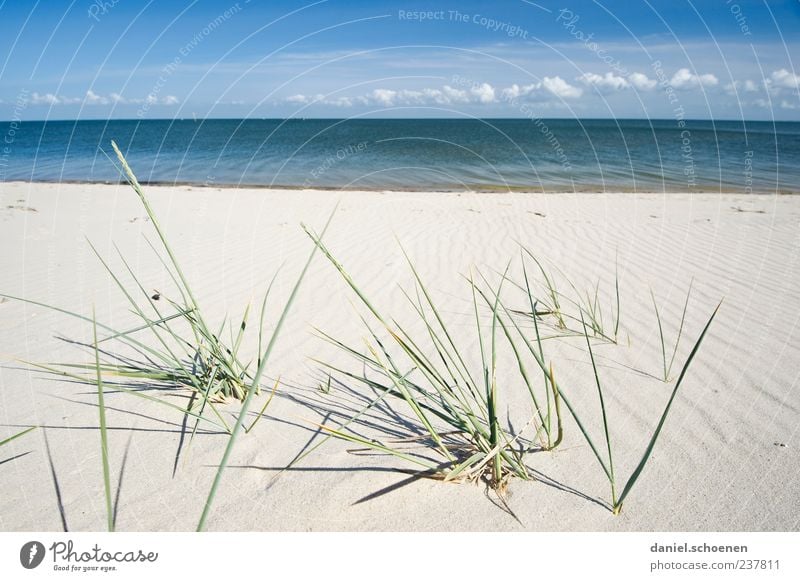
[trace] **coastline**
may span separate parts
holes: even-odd
[[[783,196],[800,195],[800,188],[794,190],[785,188],[772,191],[756,188],[748,191],[740,187],[698,187],[680,189],[675,183],[669,183],[661,189],[650,189],[646,187],[630,188],[613,184],[606,187],[596,184],[585,184],[572,189],[549,186],[538,186],[469,184],[462,188],[451,187],[413,186],[403,188],[394,185],[383,187],[351,187],[315,184],[311,186],[301,185],[242,183],[177,181],[173,182],[140,180],[140,185],[158,188],[181,188],[217,190],[323,191],[328,192],[346,192],[351,191],[389,193],[466,193],[493,194],[514,193],[525,194],[650,194],[657,195],[688,194],[727,194],[765,196],[776,195]],[[56,185],[121,186],[126,184],[125,180],[115,181],[61,180],[9,180],[1,183],[12,185],[35,184]]]
[[[725,301],[636,492],[619,518],[602,507],[603,476],[572,425],[562,450],[533,459],[539,479],[511,484],[507,501],[514,517],[479,486],[412,478],[392,458],[351,453],[352,446],[332,439],[295,469],[276,475],[302,450],[320,440],[314,425],[345,404],[318,393],[319,372],[310,357],[339,363],[337,352],[313,335],[314,327],[358,343],[361,335],[347,287],[323,257],[314,261],[268,371],[269,379],[281,378],[281,388],[258,429],[240,440],[208,528],[215,530],[641,530],[797,530],[800,501],[792,487],[800,457],[797,433],[800,350],[796,344],[800,313],[788,306],[800,304],[800,197],[719,193],[501,193],[341,190],[223,187],[148,186],[153,205],[203,303],[217,317],[239,317],[247,303],[255,303],[274,272],[281,266],[275,306],[283,299],[312,244],[299,227],[301,221],[319,229],[338,200],[340,206],[325,242],[378,303],[402,319],[409,309],[402,292],[413,280],[398,244],[398,239],[473,353],[476,345],[470,334],[462,276],[475,266],[488,274],[519,254],[520,241],[590,290],[597,279],[607,288],[617,264],[621,276],[624,367],[603,361],[615,387],[608,401],[611,413],[634,444],[622,451],[621,466],[633,465],[663,402],[666,388],[637,371],[658,369],[659,357],[649,288],[656,292],[673,335],[690,282],[695,281],[681,359],[716,302]],[[0,375],[3,387],[3,431],[38,425],[44,428],[14,443],[13,455],[27,453],[2,467],[7,492],[0,501],[0,527],[5,531],[60,530],[64,520],[75,531],[103,529],[103,510],[96,409],[91,388],[31,371],[18,361],[83,361],[89,353],[59,338],[87,342],[87,326],[60,314],[8,299],[0,304]],[[150,288],[167,293],[171,284],[141,235],[154,236],[134,193],[125,184],[0,183],[0,243],[11,250],[0,257],[1,292],[79,310],[123,328],[130,321],[126,304],[87,245],[87,236],[105,257],[114,258],[116,244]],[[183,445],[182,416],[119,392],[108,396],[111,461],[115,482],[122,469],[118,526],[124,530],[190,530],[197,520],[197,500],[206,493],[226,440],[225,435],[202,429],[189,447]],[[564,381],[590,405],[594,400],[585,365],[568,349],[558,355]],[[223,413],[231,417],[238,406],[229,404]]]

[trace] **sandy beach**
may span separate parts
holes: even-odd
[[[593,291],[598,280],[602,305],[610,304],[617,263],[620,283],[621,340],[618,345],[597,347],[598,360],[606,385],[620,472],[629,474],[641,455],[672,387],[656,378],[662,357],[650,288],[660,302],[668,346],[673,343],[690,282],[694,285],[676,361],[679,369],[714,307],[725,300],[682,386],[651,459],[619,517],[608,511],[605,476],[571,419],[566,417],[564,443],[557,450],[530,455],[533,481],[512,480],[504,506],[482,483],[453,484],[413,476],[399,459],[374,453],[353,453],[354,445],[333,438],[284,473],[280,470],[322,438],[316,424],[342,421],[373,395],[354,384],[319,391],[325,374],[312,358],[344,366],[350,364],[341,352],[314,334],[315,328],[357,345],[364,334],[353,293],[325,257],[315,257],[266,372],[265,385],[281,379],[275,398],[258,427],[238,440],[207,528],[222,531],[797,531],[800,524],[798,485],[800,405],[800,196],[712,194],[494,194],[401,192],[240,190],[181,186],[146,189],[199,300],[214,321],[240,318],[247,304],[258,304],[273,274],[281,267],[267,325],[272,325],[312,245],[299,223],[319,229],[340,201],[325,242],[378,307],[402,321],[411,313],[402,289],[412,289],[413,278],[399,244],[406,250],[468,352],[479,358],[466,275],[475,268],[492,278],[526,247],[570,277],[579,289]],[[35,371],[23,362],[89,362],[94,352],[76,343],[91,343],[91,325],[63,314],[14,300],[0,301],[0,440],[32,425],[41,427],[2,448],[0,456],[0,530],[103,530],[105,517],[95,388]],[[115,244],[148,288],[169,296],[171,283],[144,239],[155,236],[138,199],[127,185],[0,183],[0,291],[91,315],[121,330],[135,321],[126,301],[90,249],[87,238],[116,266]],[[193,531],[228,435],[201,426],[190,444],[182,414],[122,392],[107,395],[111,471],[119,531]],[[591,430],[601,430],[593,378],[585,352],[567,343],[552,352],[561,382],[587,411]],[[227,419],[235,419],[238,403],[219,406]],[[185,393],[154,394],[183,402]],[[503,358],[501,371],[514,363]]]

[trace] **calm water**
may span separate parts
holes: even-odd
[[[346,188],[524,190],[746,191],[751,192],[800,191],[800,123],[687,121],[683,128],[674,120],[413,120],[247,120],[0,122],[0,180],[117,182],[119,173],[107,156],[112,138],[122,147],[141,182]]]

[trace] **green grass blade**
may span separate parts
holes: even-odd
[[[127,330],[110,335],[99,340],[99,343],[101,343],[118,338],[122,336],[126,336],[155,326],[161,326],[162,324],[178,318],[184,317],[192,311],[182,311],[177,313],[154,320],[145,319],[148,323]]]
[[[249,427],[250,428],[245,428],[245,433],[252,431],[255,426],[262,417],[273,398],[279,385],[280,381],[280,376],[276,381],[273,388],[268,397],[257,416]]]
[[[127,180],[138,196],[149,217],[152,224],[178,276],[189,299],[194,307],[198,305],[192,293],[187,280],[180,268],[179,264],[168,243],[158,220],[137,179],[114,140],[111,144],[121,164]]]
[[[663,381],[668,381],[668,376],[666,352],[665,341],[660,313],[656,301],[652,288],[650,292],[657,320],[660,341],[661,345],[663,368]]]
[[[620,296],[619,283],[618,264],[618,260],[619,259],[615,258],[615,288],[616,308],[614,318],[614,336],[615,342],[618,338],[618,336],[620,321]]]
[[[591,362],[600,402],[604,433],[607,445],[608,461],[608,474],[611,487],[612,501],[612,505],[616,505],[616,490],[614,470],[612,448],[609,432],[607,415],[603,392],[590,340],[584,322],[584,333]],[[583,318],[581,314],[582,322]]]
[[[544,361],[544,356],[542,342],[538,324],[537,311],[537,306],[538,302],[535,299],[531,290],[527,271],[527,267],[525,263],[524,256],[520,256],[523,270],[523,275],[525,283],[525,289],[528,297],[528,301],[531,309],[531,317],[533,320],[535,331],[538,350],[541,360]],[[550,442],[551,436],[551,407],[550,394],[549,390],[545,389],[546,395],[546,404],[547,408],[546,417],[546,422],[543,422],[546,432],[548,440],[548,445],[552,447]],[[542,371],[546,388],[548,378],[547,372],[543,369]]]
[[[552,450],[558,447],[562,441],[563,437],[563,427],[560,406],[560,394],[554,376],[553,368],[551,363],[549,378],[549,382],[553,392],[554,407],[556,415],[557,425],[557,435],[555,441],[549,443],[548,450]]]
[[[667,367],[667,377],[670,374],[678,349],[682,335],[687,311],[690,297],[692,291],[693,281],[690,281],[690,283],[685,302],[682,313],[678,332],[673,351]]]
[[[95,358],[99,416],[101,444],[102,468],[103,473],[105,497],[107,513],[107,523],[109,532],[113,532],[115,524],[114,522],[111,495],[110,471],[109,467],[108,448],[106,413],[104,399],[104,394],[99,355],[97,335],[97,327],[94,323],[93,331]]]
[[[452,462],[456,460],[444,443],[439,433],[433,426],[420,405],[406,387],[405,381],[396,379],[401,376],[401,374],[389,356],[388,352],[383,350],[392,368],[391,372],[383,362],[378,360],[385,374],[393,383],[397,391],[401,393],[406,402],[423,425],[446,458]],[[392,333],[393,337],[398,343],[402,347],[409,353],[409,349],[398,335]],[[377,354],[374,354],[377,361]]]
[[[230,433],[230,429],[226,425],[220,424],[208,418],[192,412],[187,412],[186,409],[161,399],[146,394],[139,391],[123,387],[115,384],[110,390],[127,393],[132,395],[170,408],[178,411],[183,414],[188,413],[194,417],[210,423],[217,427]],[[88,377],[71,373],[55,367],[39,363],[27,362],[23,363],[45,370],[57,376],[68,377],[84,383],[94,383]]]
[[[444,480],[446,481],[451,481],[459,476],[463,472],[471,468],[475,464],[485,457],[485,453],[481,451],[474,454],[448,472]]]
[[[330,251],[323,243],[320,236],[315,234],[304,225],[301,225],[306,233],[315,244],[315,245],[339,272],[342,277],[356,294],[362,302],[384,326],[389,327],[388,323],[381,315],[377,309],[355,283],[350,276],[348,272],[344,269],[343,265],[336,260]]]
[[[339,426],[338,431],[342,430],[362,417],[366,413],[381,402],[391,393],[387,388],[380,386],[382,392],[379,396],[372,400],[365,406],[345,422]],[[280,473],[291,468],[321,446],[329,439],[336,436],[329,431],[329,434],[319,442],[297,457],[285,468]],[[353,375],[342,371],[327,364],[317,361],[321,364],[333,370],[356,379],[361,379]],[[364,379],[365,382],[369,380]]]
[[[711,315],[687,359],[676,382],[669,399],[656,428],[639,463],[628,480],[614,508],[615,513],[619,512],[625,499],[640,476],[651,455],[665,422],[679,388],[711,324],[718,312],[722,304],[721,301]]]
[[[539,417],[540,425],[546,425],[546,419],[535,393],[534,387],[516,343],[513,339],[511,332],[503,319],[498,317],[499,324],[505,335],[515,357],[518,369],[531,398],[535,414]],[[491,299],[481,288],[475,287],[476,292],[480,295],[490,308],[492,308],[492,303]],[[498,301],[498,305],[503,308],[505,312],[508,316],[508,312],[504,305],[499,301],[499,297],[495,296],[495,301]],[[523,341],[527,344],[527,340]]]
[[[197,528],[198,533],[203,530],[224,472],[227,466],[229,458],[235,444],[255,391],[255,387],[259,383],[271,353],[276,343],[285,320],[295,299],[301,284],[320,245],[315,244],[292,290],[270,338],[269,342],[262,356],[258,367],[253,378],[251,388],[248,390],[222,458],[204,506]],[[319,236],[320,243],[336,212],[335,207]]]
[[[33,426],[22,431],[4,440],[0,441],[0,447],[30,432],[36,428],[36,426]]]
[[[432,311],[436,320],[444,334],[460,365],[468,379],[467,384],[472,385],[476,384],[459,350],[456,346],[454,341],[437,308],[413,263],[405,250],[401,244],[401,249],[414,276],[418,286]]]

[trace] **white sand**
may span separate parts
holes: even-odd
[[[315,260],[266,375],[282,378],[281,390],[261,424],[238,442],[208,526],[215,530],[797,530],[800,522],[799,466],[800,378],[800,196],[462,194],[227,190],[167,187],[147,190],[203,306],[217,322],[226,312],[237,318],[249,300],[256,304],[276,268],[285,261],[271,322],[311,246],[298,223],[321,226],[337,198],[342,203],[326,242],[380,307],[402,319],[409,313],[397,284],[409,289],[412,280],[394,236],[403,243],[475,362],[477,349],[467,287],[462,277],[472,265],[490,273],[518,255],[517,240],[560,267],[585,289],[602,279],[606,310],[618,254],[625,345],[598,347],[618,454],[617,471],[622,482],[639,458],[672,387],[608,360],[658,374],[661,355],[649,286],[663,305],[668,342],[671,346],[689,282],[695,281],[677,370],[719,298],[726,300],[683,386],[649,465],[617,518],[599,503],[610,498],[604,475],[570,418],[564,444],[557,452],[531,455],[529,463],[546,481],[513,481],[508,502],[517,519],[501,509],[481,485],[414,480],[392,469],[410,467],[391,457],[348,454],[351,445],[331,440],[288,473],[270,479],[311,441],[326,409],[341,410],[342,400],[317,393],[320,372],[310,356],[347,365],[341,354],[311,334],[312,325],[355,343],[364,333],[354,314],[354,297],[330,264],[321,256]],[[102,530],[105,525],[97,410],[92,388],[31,371],[16,361],[87,361],[91,352],[59,339],[90,340],[90,325],[32,305],[7,300],[0,305],[0,439],[33,424],[43,427],[0,449],[0,530],[61,530],[63,518],[70,530]],[[0,184],[0,291],[89,313],[94,303],[99,320],[123,329],[134,320],[84,239],[88,236],[104,256],[112,257],[116,243],[149,287],[169,294],[169,282],[141,237],[153,233],[133,192],[125,186]],[[116,486],[125,455],[116,521],[120,530],[193,530],[226,441],[225,435],[200,433],[189,448],[185,441],[174,477],[173,468],[181,438],[182,415],[124,393],[108,395],[112,479]],[[596,390],[580,342],[552,352],[561,383],[588,416],[597,441],[602,443]],[[501,374],[516,378],[508,361],[502,361]],[[222,408],[232,418],[237,406]]]

